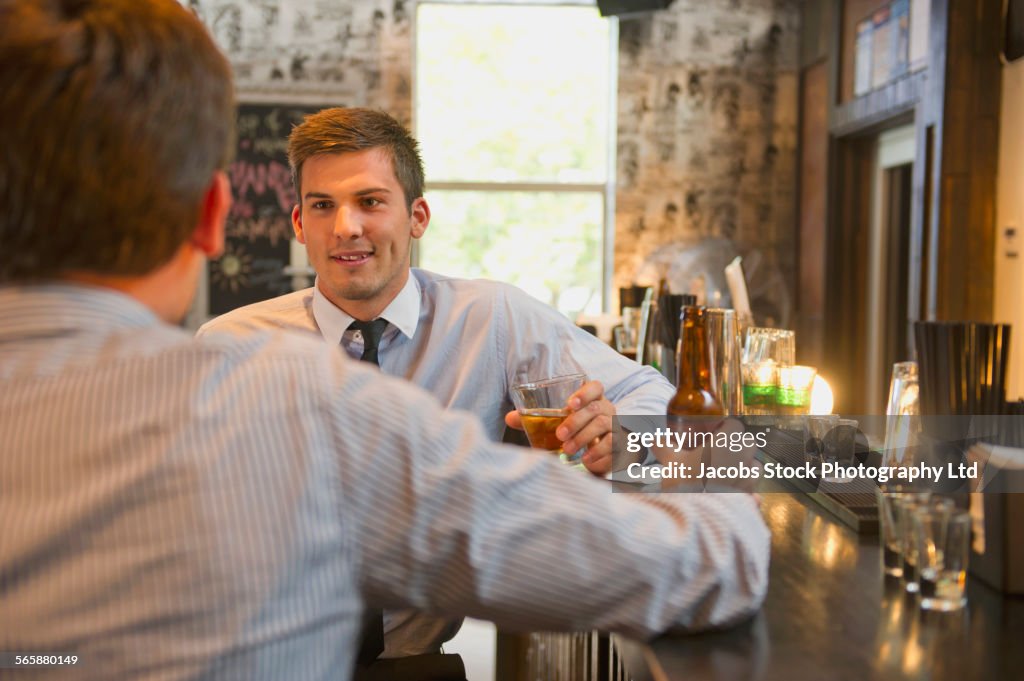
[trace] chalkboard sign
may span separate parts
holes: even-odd
[[[290,241],[293,236],[290,217],[295,200],[286,153],[288,133],[309,113],[316,111],[317,107],[252,104],[241,104],[238,109],[237,148],[235,157],[228,170],[233,202],[227,225],[225,250],[222,257],[209,263],[209,315],[216,316],[238,307],[287,293],[291,290],[291,278],[282,272],[290,261]]]

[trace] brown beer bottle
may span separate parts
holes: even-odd
[[[681,315],[680,348],[678,359],[678,372],[677,391],[666,407],[670,423],[681,421],[707,421],[709,425],[715,424],[721,419],[695,419],[687,417],[720,417],[725,415],[723,404],[713,390],[711,383],[710,361],[705,326],[705,307],[689,305],[684,307]]]

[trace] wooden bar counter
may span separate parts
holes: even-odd
[[[832,519],[828,513],[798,493],[774,491],[763,495],[762,509],[773,534],[769,592],[763,609],[753,620],[729,631],[687,636],[665,635],[645,645],[613,636],[612,643],[634,681],[656,680],[775,681],[853,681],[903,679],[937,681],[1000,680],[1024,679],[1024,599],[1006,597],[969,576],[967,608],[957,613],[921,612],[915,598],[904,594],[900,584],[883,578],[877,536],[860,536]]]

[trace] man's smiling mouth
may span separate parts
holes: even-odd
[[[347,265],[351,265],[360,264],[367,261],[372,257],[372,253],[354,253],[350,254],[340,254],[331,256],[332,260]]]

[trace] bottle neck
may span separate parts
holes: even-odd
[[[710,364],[705,327],[704,309],[696,306],[686,306],[683,311],[681,323],[679,365],[677,389],[697,389],[711,392]]]

